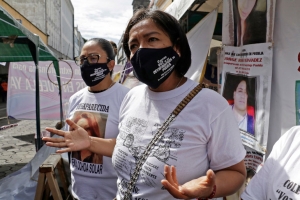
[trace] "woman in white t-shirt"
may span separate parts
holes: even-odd
[[[118,133],[118,129],[119,111],[121,103],[128,90],[128,89],[121,85],[112,81],[111,76],[115,63],[114,59],[115,55],[114,50],[110,42],[101,38],[94,38],[87,41],[84,45],[79,56],[75,60],[76,64],[80,67],[82,77],[87,86],[70,97],[69,102],[68,118],[73,120],[77,125],[85,130],[90,137],[106,139],[116,138]],[[117,174],[113,168],[111,158],[105,157],[101,154],[85,149],[74,149],[70,154],[70,163],[71,177],[72,195],[77,199],[101,199],[101,200],[114,198],[117,190],[116,179],[117,181]],[[65,130],[73,130],[67,126]]]
[[[128,189],[138,162],[142,159],[147,146],[158,130],[170,114],[181,101],[197,84],[184,76],[191,64],[191,51],[185,34],[177,20],[167,13],[157,10],[146,10],[142,9],[135,12],[125,31],[123,41],[123,48],[134,69],[135,76],[145,84],[132,88],[125,97],[120,108],[119,133],[116,139],[105,139],[89,137],[85,131],[70,120],[66,122],[75,130],[71,132],[59,131],[49,128],[45,129],[61,136],[64,138],[43,138],[49,146],[64,147],[60,152],[64,152],[86,148],[90,150],[112,158],[114,168],[117,173],[118,179],[117,183],[118,191],[116,195],[116,199],[173,199],[177,198],[184,199],[202,199],[227,196],[237,191],[242,185],[245,179],[246,173],[244,162],[245,151],[241,141],[238,127],[226,100],[216,92],[205,88],[196,95],[175,119],[149,152],[149,155],[144,162],[136,183],[132,185],[132,190]]]

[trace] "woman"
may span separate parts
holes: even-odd
[[[129,90],[119,83],[114,83],[111,79],[111,73],[115,64],[114,58],[115,56],[113,48],[108,40],[100,38],[94,38],[87,41],[83,47],[80,56],[75,59],[76,64],[80,66],[82,77],[87,86],[81,90],[72,95],[69,101],[69,105],[68,118],[72,119],[76,124],[86,130],[89,136],[97,138],[116,138],[118,131],[119,108],[124,97]],[[78,149],[71,152],[70,164],[72,189],[73,196],[77,199],[110,199],[114,198],[117,190],[116,182],[117,178],[116,173],[113,169],[111,158],[105,157],[102,155],[86,149]]]
[[[144,85],[137,86],[130,90],[123,101],[120,110],[119,134],[117,139],[106,140],[89,137],[85,131],[70,120],[66,120],[74,130],[73,132],[56,131],[50,128],[45,129],[64,137],[59,139],[49,138],[44,138],[48,146],[66,147],[58,152],[66,152],[76,149],[85,148],[112,157],[114,167],[118,175],[118,188],[117,199],[123,199],[131,176],[138,162],[142,157],[146,147],[164,121],[180,102],[198,83],[184,77],[191,63],[191,53],[186,36],[177,20],[167,13],[157,10],[150,11],[141,9],[135,12],[126,29],[123,40],[123,47],[127,56],[131,61],[136,76]],[[245,168],[243,160],[245,155],[245,151],[242,145],[237,125],[226,100],[217,93],[209,89],[203,89],[184,109],[164,133],[162,138],[155,145],[143,166],[138,179],[131,192],[132,199],[170,199],[179,198],[183,199],[215,197],[225,196],[238,190],[245,180]]]
[[[233,0],[234,25],[235,29],[234,34],[234,46],[241,46],[249,44],[262,43],[266,42],[267,21],[266,12],[266,0]],[[259,4],[259,10],[257,7]]]

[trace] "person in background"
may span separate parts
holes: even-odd
[[[146,158],[139,176],[132,190],[127,189],[136,165],[143,156],[145,149],[160,127],[170,114],[181,101],[198,84],[184,76],[191,64],[191,52],[186,35],[177,20],[169,14],[159,10],[151,10],[141,9],[136,11],[130,20],[124,34],[123,43],[123,48],[127,57],[131,62],[136,76],[143,84],[132,88],[125,97],[120,108],[119,133],[117,138],[106,139],[90,137],[87,132],[69,119],[65,120],[74,131],[59,131],[49,128],[45,129],[63,137],[61,138],[43,138],[49,146],[65,148],[56,152],[65,152],[86,149],[112,158],[113,165],[117,173],[118,179],[117,183],[118,191],[116,196],[118,200],[125,198],[125,194],[128,190],[130,199],[186,199],[222,197],[236,192],[244,183],[246,172],[244,163],[245,151],[241,141],[239,130],[231,109],[225,99],[218,93],[209,89],[202,89],[189,103],[169,126],[163,135],[150,151],[150,155]]]
[[[1,82],[2,94],[2,102],[6,103],[7,99],[7,85],[8,87],[7,82],[6,80],[2,80]]]
[[[114,58],[115,56],[114,49],[108,40],[101,38],[92,38],[85,43],[79,56],[75,59],[76,64],[80,67],[82,79],[87,86],[70,97],[69,102],[68,118],[72,119],[76,123],[88,132],[91,137],[104,139],[113,139],[117,137],[118,131],[119,110],[123,99],[129,89],[118,83],[113,82],[111,78],[111,74],[115,64]],[[118,176],[113,168],[111,158],[105,157],[98,153],[93,153],[86,149],[75,150],[71,152],[70,159],[70,163],[72,190],[72,195],[77,199],[114,199],[117,189],[116,181]],[[73,130],[72,126],[70,127],[66,124],[66,130]]]
[[[294,126],[281,136],[278,141],[274,144],[273,148],[269,156],[265,162],[263,166],[254,176],[251,180],[243,193],[241,197],[244,200],[254,200],[287,199],[300,200],[300,178],[299,174],[300,164],[300,126]]]
[[[117,46],[115,42],[111,41],[110,42],[114,50],[115,55],[117,55]]]

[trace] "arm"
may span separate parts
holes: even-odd
[[[106,139],[93,137],[89,136],[87,132],[82,128],[69,119],[67,119],[66,122],[70,127],[71,131],[64,131],[46,127],[46,130],[52,133],[63,137],[56,138],[52,137],[43,137],[43,139],[42,140],[47,142],[46,145],[48,146],[62,148],[64,149],[57,150],[57,153],[61,153],[75,151],[79,151],[85,149],[86,149],[94,153],[99,154],[106,156],[111,157],[112,155],[113,150],[116,143],[116,139]]]
[[[246,175],[246,171],[244,161],[242,161],[232,166],[221,170],[214,173],[211,169],[207,171],[206,175],[190,181],[182,185],[178,184],[176,175],[176,171],[175,167],[165,166],[165,175],[166,179],[162,181],[162,185],[163,184],[165,188],[173,197],[182,199],[201,198],[207,198],[212,193],[214,185],[216,185],[216,193],[214,197],[221,197],[226,196],[232,194],[237,191],[241,187],[244,182]]]
[[[217,185],[216,197],[221,197],[230,195],[234,193],[239,190],[244,183],[244,182],[246,178],[246,168],[243,161],[240,162],[227,168],[220,170],[216,172],[216,187]]]
[[[116,139],[115,138],[111,139],[105,139],[101,138],[93,137],[90,136],[90,148],[89,146],[88,150],[94,153],[104,155],[102,156],[112,157],[112,154],[116,143]]]

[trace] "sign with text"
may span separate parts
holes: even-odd
[[[262,43],[258,44],[252,44],[239,47],[225,46],[222,53],[223,55],[223,63],[222,80],[224,80],[222,84],[222,94],[229,104],[233,112],[235,118],[240,129],[241,137],[243,144],[255,151],[261,156],[261,161],[263,160],[263,156],[266,152],[267,141],[268,137],[271,88],[272,68],[272,58],[273,52],[271,43]],[[251,167],[253,169],[259,165],[249,160],[247,168]]]
[[[17,119],[36,119],[35,89],[36,87],[35,79],[36,65],[32,62],[11,62],[9,68],[8,88],[7,97],[7,112],[8,116]],[[60,99],[55,70],[52,62],[39,62],[39,79],[40,101],[40,118],[49,120],[60,119]],[[80,67],[76,65],[74,61],[69,60],[67,61],[59,61],[59,67],[62,86],[62,94],[63,110],[68,101],[70,96],[86,86],[81,77]]]

